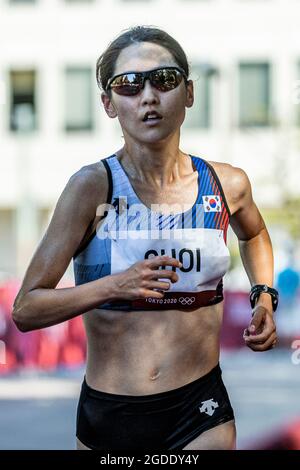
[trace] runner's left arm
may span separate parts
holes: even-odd
[[[266,284],[272,288],[274,271],[273,251],[270,237],[262,217],[253,199],[252,195],[251,184],[245,172],[241,169],[231,167],[234,174],[232,179],[233,183],[233,194],[235,198],[234,204],[235,210],[230,219],[231,226],[238,238],[239,248],[242,261],[248,277],[252,286],[256,284]],[[248,347],[255,351],[264,351],[272,348],[276,341],[276,328],[273,316],[272,304],[270,295],[262,292],[254,308],[252,319],[244,332],[244,340]]]

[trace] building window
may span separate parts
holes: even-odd
[[[268,63],[241,63],[239,66],[239,120],[240,126],[266,126],[270,124],[270,67]]]
[[[65,130],[70,131],[91,130],[93,126],[93,121],[92,110],[93,106],[92,87],[92,72],[91,68],[68,67],[65,72]]]
[[[10,130],[15,131],[29,132],[36,129],[36,105],[35,88],[36,76],[35,71],[10,71],[10,88],[11,92],[10,107]]]
[[[184,124],[184,128],[209,128],[211,125],[212,103],[212,78],[215,72],[214,68],[208,65],[204,64],[203,65],[199,64],[192,67],[190,78],[193,80],[194,86],[194,103],[192,107],[186,109],[186,116]]]

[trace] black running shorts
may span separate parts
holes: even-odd
[[[170,450],[180,450],[202,433],[218,425],[234,419],[234,415],[227,392],[221,377],[222,373],[219,364],[205,375],[192,382],[175,389],[159,393],[141,396],[125,395],[118,395],[92,389],[84,380],[82,386],[77,412],[77,437],[85,445],[91,449],[102,451],[114,450],[141,451]]]

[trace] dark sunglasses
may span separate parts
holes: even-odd
[[[181,82],[183,78],[187,83],[187,76],[184,70],[178,67],[170,66],[158,68],[149,71],[141,72],[128,72],[116,75],[109,80],[105,91],[112,90],[119,95],[128,96],[137,95],[144,87],[146,79],[149,79],[152,86],[162,92],[166,92],[175,89]]]

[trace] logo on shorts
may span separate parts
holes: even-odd
[[[201,403],[201,405],[203,406],[199,407],[199,409],[201,413],[205,413],[210,416],[212,416],[214,413],[216,408],[220,407],[219,406],[218,402],[214,401],[212,398]]]

